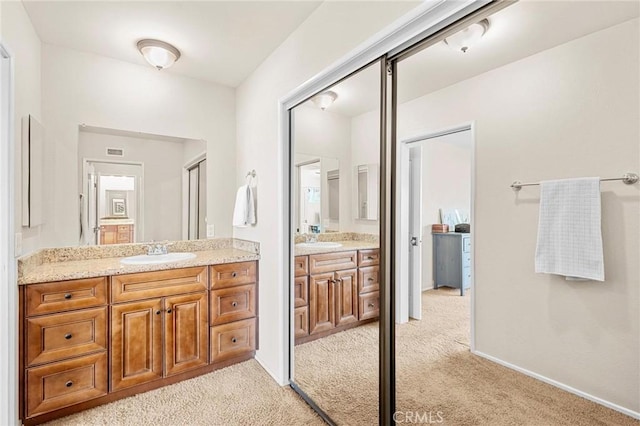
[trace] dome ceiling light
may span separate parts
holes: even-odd
[[[484,19],[444,39],[444,42],[453,49],[465,53],[486,34],[490,26],[488,19]]]
[[[159,70],[171,67],[181,56],[180,52],[177,48],[170,44],[159,40],[149,39],[145,39],[138,41],[137,48],[147,61],[150,64]]]
[[[328,107],[336,100],[338,96],[336,92],[330,91],[326,91],[319,94],[312,98],[312,102],[319,108],[324,111]]]

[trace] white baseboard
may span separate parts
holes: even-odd
[[[285,386],[289,385],[289,381],[280,377],[272,372],[259,357],[259,353],[257,353],[254,358],[260,365],[273,379],[273,380],[281,386]]]
[[[633,418],[640,420],[640,413],[594,396],[557,381],[528,370],[478,351],[472,351],[473,354],[479,356],[503,366],[521,373],[566,391],[619,412]]]

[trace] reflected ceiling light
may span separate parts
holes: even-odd
[[[490,26],[488,19],[484,19],[444,39],[444,42],[453,49],[466,53],[469,48],[480,40],[488,30]]]
[[[336,92],[330,91],[326,91],[319,94],[312,98],[312,102],[319,108],[324,111],[328,107],[336,100],[338,96]]]
[[[137,44],[137,48],[147,61],[150,64],[159,70],[168,68],[174,64],[181,56],[180,51],[171,44],[159,40],[149,39],[142,39]]]

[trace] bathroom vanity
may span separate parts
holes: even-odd
[[[330,249],[324,248],[296,248],[294,288],[295,301],[294,324],[296,344],[304,343],[377,320],[379,316],[379,250],[376,243],[364,241],[342,241],[339,247]]]
[[[20,279],[20,395],[22,419],[25,425],[36,424],[115,400],[203,374],[253,357],[258,345],[257,321],[258,263],[259,256],[257,247],[234,248],[231,240],[227,247],[208,247],[194,252],[195,258],[187,261],[154,265],[122,265],[118,257],[53,262],[25,267]],[[92,248],[86,254],[95,256],[98,249]],[[121,246],[129,251],[137,245]]]

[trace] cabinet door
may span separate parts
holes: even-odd
[[[358,305],[357,282],[357,269],[351,269],[353,270],[339,271],[335,273],[335,302],[336,326],[340,326],[358,321]]]
[[[146,301],[134,302],[111,306],[112,339],[111,344],[111,390],[115,391],[162,378],[162,299],[154,299]]]
[[[334,272],[329,273],[310,275],[309,292],[309,328],[310,334],[313,334],[332,329],[335,327],[334,298]]]
[[[309,335],[309,321],[308,306],[303,306],[294,309],[294,326],[295,338],[304,337]]]
[[[166,297],[165,302],[165,375],[169,376],[201,366],[207,365],[208,361],[207,347],[208,343],[208,307],[207,294],[203,292],[194,294]]]
[[[294,278],[294,304],[296,308],[308,305],[308,276],[302,276]]]

